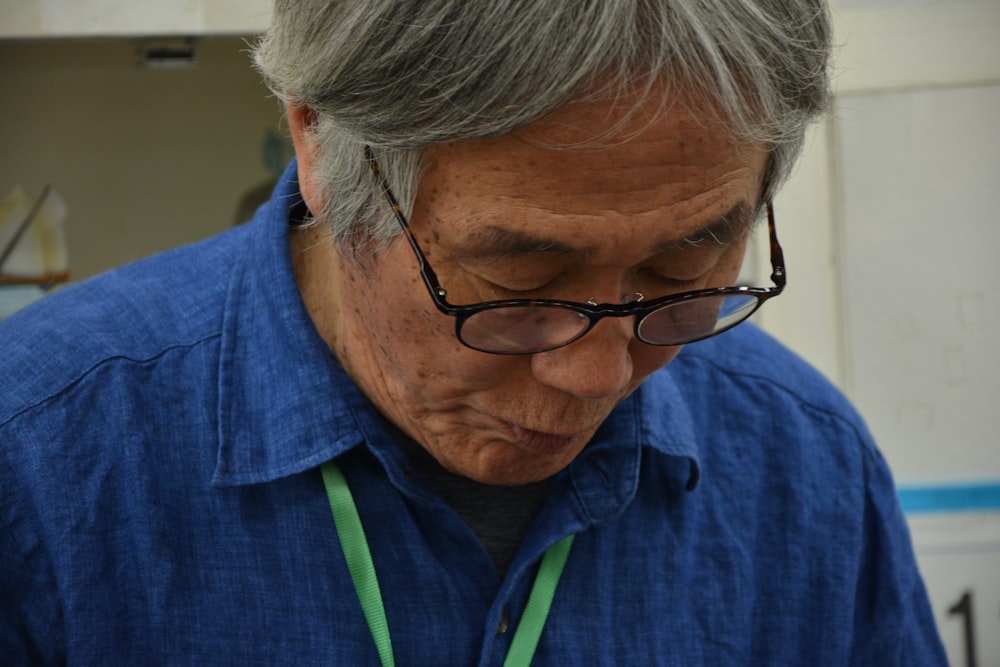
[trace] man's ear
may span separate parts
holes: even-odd
[[[286,114],[297,159],[298,169],[299,188],[304,200],[310,211],[315,213],[323,210],[322,192],[316,175],[319,164],[319,152],[313,131],[317,118],[316,112],[310,107],[290,101],[286,106]]]

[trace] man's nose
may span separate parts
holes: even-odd
[[[583,399],[601,399],[620,396],[631,380],[633,372],[633,364],[629,348],[634,336],[633,317],[610,317],[602,320],[580,339],[566,346],[532,356],[531,366],[533,375],[539,382]]]

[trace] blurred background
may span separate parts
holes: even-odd
[[[774,204],[790,273],[787,293],[763,309],[757,321],[810,361],[849,395],[866,419],[893,469],[943,637],[953,665],[1000,665],[1000,425],[1000,298],[995,287],[1000,274],[1000,0],[832,0],[837,36],[834,114],[810,135],[802,162]],[[135,259],[212,235],[249,217],[291,155],[280,109],[249,65],[246,42],[267,26],[268,0],[177,0],[147,4],[118,0],[2,0],[0,15],[0,248],[18,249],[0,257],[0,316],[67,280],[76,281]],[[18,224],[36,207],[36,222],[24,230]],[[767,267],[761,256],[750,266]]]

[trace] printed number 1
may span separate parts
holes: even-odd
[[[952,606],[948,612],[950,616],[960,616],[964,617],[964,633],[966,662],[967,667],[977,667],[975,636],[974,631],[974,620],[973,599],[971,591],[966,591],[957,603]]]

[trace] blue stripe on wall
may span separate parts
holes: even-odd
[[[960,512],[1000,510],[1000,483],[977,483],[977,484],[901,487],[896,490],[904,512],[911,514],[945,512]]]

